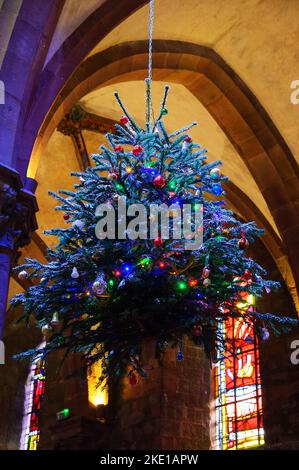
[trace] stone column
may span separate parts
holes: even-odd
[[[165,354],[162,367],[154,358],[155,346],[153,341],[145,343],[143,353],[143,363],[153,366],[153,370],[149,372],[148,378],[143,379],[136,385],[130,385],[128,379],[123,379],[114,408],[114,424],[105,445],[110,449],[122,449],[131,450],[135,449],[148,450],[158,449],[163,450],[208,450],[210,446],[210,364],[204,353],[203,349],[197,347],[185,337],[184,344],[184,361],[176,361],[176,349],[168,349]]]
[[[23,188],[20,176],[15,170],[3,164],[0,164],[0,338],[2,338],[3,328],[6,310],[10,271],[11,267],[16,264],[19,255],[18,250],[30,242],[30,233],[37,228],[35,213],[38,209],[35,197],[32,193]]]

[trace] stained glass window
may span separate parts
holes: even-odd
[[[247,322],[242,318],[229,318],[221,324],[222,334],[231,342],[230,353],[219,354],[219,360],[215,368],[216,412],[216,449],[223,450],[243,449],[258,446],[264,443],[263,417],[258,340],[254,331],[253,325]]]
[[[29,375],[25,387],[25,392],[24,413],[20,450],[37,450],[39,445],[40,433],[40,417],[45,385],[45,364],[44,360],[37,358],[31,365]]]

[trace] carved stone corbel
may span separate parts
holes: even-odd
[[[31,233],[35,231],[37,227],[37,223],[35,214],[38,208],[34,194],[24,188],[19,173],[3,164],[0,164],[0,338],[1,340],[6,309],[10,273],[12,267],[16,264],[20,254],[19,249],[29,243]]]

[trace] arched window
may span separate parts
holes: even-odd
[[[231,318],[222,323],[221,327],[223,336],[230,340],[231,344],[230,353],[223,355],[219,355],[219,360],[215,368],[216,432],[216,449],[223,450],[243,449],[262,445],[264,440],[262,398],[258,342],[253,326],[241,318]]]
[[[88,397],[90,406],[96,407],[99,405],[108,405],[108,392],[107,387],[103,388],[104,383],[99,384],[99,378],[102,374],[102,361],[98,359],[98,361],[89,366],[87,370],[88,395]]]
[[[40,416],[45,386],[45,361],[37,357],[32,363],[30,367],[30,371],[25,386],[25,391],[24,410],[21,439],[20,448],[22,450],[37,450],[39,445],[40,433]],[[42,343],[39,347],[40,348],[44,347]]]

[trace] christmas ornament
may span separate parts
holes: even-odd
[[[64,214],[63,217],[65,221],[69,220],[70,216],[69,214]]]
[[[123,147],[119,144],[114,147],[115,152],[124,152],[124,151]]]
[[[182,351],[178,351],[177,356],[177,361],[179,361],[179,362],[183,360],[183,352]]]
[[[79,273],[76,267],[73,267],[71,275],[72,278],[75,279],[79,278]]]
[[[142,153],[143,152],[143,148],[139,145],[137,145],[133,147],[132,151],[135,156],[136,156]]]
[[[92,286],[92,289],[94,293],[98,296],[102,295],[106,292],[107,288],[107,284],[105,280],[104,273],[99,273],[95,281]]]
[[[118,174],[116,172],[112,171],[113,172],[109,172],[107,178],[110,181],[116,180],[118,178]]]
[[[203,281],[204,288],[205,287],[209,287],[211,284],[211,280],[209,278],[205,278]]]
[[[130,385],[135,386],[133,385],[137,385],[138,381],[137,375],[133,372],[129,375],[129,381]]]
[[[128,124],[129,120],[128,120],[127,116],[123,116],[120,118],[120,122],[123,126],[124,125]]]
[[[222,186],[220,184],[216,183],[217,184],[213,184],[212,189],[212,193],[217,196],[221,195],[223,191],[222,188]]]
[[[53,316],[51,320],[50,325],[53,327],[60,325],[59,315],[58,312],[54,312]]]
[[[161,189],[165,186],[166,183],[166,179],[161,175],[159,175],[154,178],[153,183],[155,187]]]
[[[252,279],[253,274],[252,273],[249,269],[247,269],[244,271],[243,278],[248,281]]]
[[[161,115],[165,115],[164,116],[168,114],[168,110],[165,108],[164,107],[161,111]]]
[[[210,177],[213,179],[219,179],[221,177],[221,173],[219,169],[217,168],[215,168],[211,170],[210,173]]]
[[[45,339],[48,339],[52,332],[53,332],[53,328],[48,324],[45,324],[41,329],[41,331]]]
[[[210,275],[210,270],[207,266],[205,267],[204,268],[202,273],[202,277],[204,278],[208,278]]]
[[[200,336],[202,332],[202,328],[200,324],[196,324],[192,326],[191,332],[193,336]]]
[[[185,142],[190,143],[192,140],[192,138],[188,135],[187,135],[184,140]]]
[[[18,277],[21,281],[22,280],[28,279],[29,275],[27,271],[25,270],[23,270],[18,273]]]
[[[72,225],[72,227],[75,227],[79,229],[80,230],[82,230],[84,228],[85,224],[85,222],[81,220],[75,220]]]
[[[267,341],[269,339],[270,335],[270,334],[267,328],[266,329],[265,327],[261,329],[262,335],[261,333],[261,338],[263,341]]]
[[[163,244],[163,240],[159,237],[158,237],[154,239],[154,246],[157,248],[162,246]]]
[[[238,247],[243,250],[245,250],[247,247],[248,249],[249,243],[247,239],[246,239],[244,230],[242,230],[242,236],[240,240],[238,242]]]

